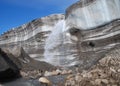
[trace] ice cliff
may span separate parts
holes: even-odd
[[[105,24],[109,22],[120,18],[120,0],[81,0],[81,2],[78,2],[74,4],[70,7],[67,9],[66,14],[66,21],[69,27],[70,26],[71,26],[82,29],[91,29]]]
[[[64,20],[64,15],[62,14],[54,14],[52,15],[51,15],[37,19],[34,20],[28,23],[16,28],[12,28],[11,30],[6,32],[0,36],[0,47],[7,47],[11,46],[9,47],[19,46],[23,47],[28,54],[32,57],[36,59],[43,58],[44,48],[46,38],[48,37],[51,32],[53,28],[56,24],[58,21],[63,20]]]
[[[57,66],[71,66],[76,65],[80,67],[81,68],[88,68],[92,65],[96,63],[99,59],[103,58],[106,54],[107,53],[116,46],[119,46],[120,42],[120,38],[119,40],[120,34],[120,0],[80,0],[71,6],[67,8],[65,15],[65,16],[61,14],[52,15],[38,19],[34,20],[31,22],[27,24],[25,24],[19,27],[7,32],[0,37],[0,45],[1,47],[5,47],[9,46],[12,47],[17,45],[18,46],[22,46],[29,55],[33,58],[39,60],[43,60]]]

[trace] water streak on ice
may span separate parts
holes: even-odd
[[[73,50],[71,51],[70,46],[67,47],[67,43],[68,45],[71,43],[72,43],[70,36],[68,36],[67,29],[65,25],[65,21],[63,20],[62,20],[58,22],[54,28],[52,32],[47,39],[45,45],[45,51],[44,55],[45,57],[45,61],[46,61],[54,65],[59,66],[69,66],[77,64],[75,63],[77,62],[73,61],[75,58],[73,53],[73,55],[70,53],[73,52]]]
[[[93,3],[89,4],[86,6],[77,8],[71,12],[68,16],[66,22],[67,20],[67,26],[75,27],[76,25],[76,28],[83,29],[91,29],[96,27],[99,26],[103,25],[116,19],[120,19],[120,0],[95,0]],[[83,0],[83,2],[85,1],[87,0]],[[83,4],[84,6],[84,3]]]

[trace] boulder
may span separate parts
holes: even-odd
[[[0,81],[5,81],[9,79],[12,79],[18,76],[19,74],[19,69],[15,63],[14,65],[14,63],[4,51],[0,48]]]
[[[42,84],[47,84],[48,86],[52,86],[52,83],[46,78],[45,77],[41,77],[39,80],[39,82],[44,83]]]

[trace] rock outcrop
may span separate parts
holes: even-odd
[[[26,53],[22,47],[14,46],[16,47],[10,48],[11,47],[5,48],[3,48],[3,51],[9,56],[11,57],[9,59],[18,67],[20,71],[22,76],[27,78],[31,77],[35,78],[42,75],[43,72],[48,71],[55,69],[57,69],[55,67],[45,62],[39,61],[33,59]],[[38,74],[39,71],[39,76]],[[28,75],[25,75],[26,74]]]
[[[16,64],[14,64],[14,63],[10,58],[12,57],[8,55],[1,49],[0,50],[0,82],[3,81],[7,81],[11,79],[13,79],[19,76],[20,75],[19,72],[20,69],[18,68]]]

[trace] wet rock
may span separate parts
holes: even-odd
[[[6,81],[10,79],[14,79],[14,78],[19,76],[19,69],[15,63],[14,65],[14,63],[10,58],[10,56],[8,56],[0,47],[0,81]],[[14,56],[11,55],[13,58]]]
[[[29,71],[26,71],[28,72],[22,71],[20,71],[20,74],[25,78],[35,79],[38,78],[42,76],[42,73],[38,70],[33,70]]]
[[[116,70],[120,73],[120,69]]]
[[[44,76],[53,76],[60,75],[71,74],[72,72],[72,70],[63,70],[58,69],[54,70],[50,72],[49,71],[45,71]]]
[[[20,71],[20,75],[24,77],[27,77],[28,75],[29,74],[23,71]]]
[[[49,85],[47,86],[52,86],[52,84],[47,78],[43,77],[41,77],[40,79],[39,77],[39,82],[45,84]]]
[[[61,74],[64,74],[62,75],[67,74],[68,74],[67,70],[63,70]]]
[[[59,74],[61,74],[62,70],[58,69],[56,69],[56,72]]]
[[[110,68],[110,72],[111,71],[115,73],[116,73],[116,70],[112,68]]]
[[[92,77],[92,74],[86,71],[83,71],[81,74],[83,78],[87,77],[88,78]],[[95,77],[96,77],[96,76],[95,75]]]
[[[61,74],[60,73],[54,70],[51,72],[45,71],[44,76],[53,76]]]
[[[82,76],[78,75],[76,75],[75,78],[76,81],[80,82],[82,80]]]
[[[45,71],[44,76],[51,76],[51,72]]]
[[[52,70],[51,75],[59,75],[61,73],[58,71],[53,71]]]
[[[96,79],[95,82],[96,85],[101,85],[101,81],[103,80],[100,79]]]
[[[110,82],[106,79],[102,79],[101,82],[105,83],[103,84],[108,84]]]
[[[114,86],[119,86],[117,85],[111,85]]]
[[[74,75],[68,75],[66,78],[66,80],[68,80],[74,77]]]
[[[72,70],[67,70],[69,71],[66,73],[70,74],[74,72]]]
[[[29,79],[19,78],[15,80],[10,82],[4,83],[3,82],[2,86],[44,86],[46,85],[42,85],[38,80],[34,79]]]
[[[76,84],[74,79],[72,78],[70,78],[68,83],[66,80],[65,86],[75,86]]]
[[[57,76],[52,76],[46,77],[52,82],[53,86],[64,86],[65,82],[67,76],[65,75],[55,75]]]

